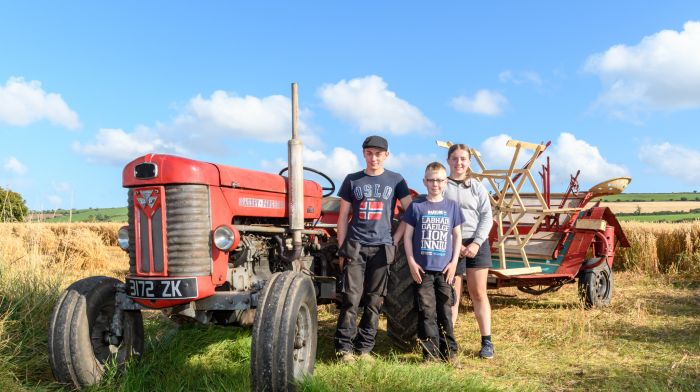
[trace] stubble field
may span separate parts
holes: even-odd
[[[436,390],[523,390],[527,391],[612,390],[700,390],[700,223],[654,224],[629,222],[623,225],[633,247],[620,253],[615,266],[615,293],[611,307],[601,310],[583,310],[573,284],[555,293],[534,297],[509,288],[490,292],[496,359],[489,361],[477,359],[478,331],[468,298],[462,301],[456,332],[465,369],[457,370],[441,364],[423,365],[418,351],[407,353],[396,350],[389,342],[382,321],[376,349],[378,361],[344,366],[334,360],[332,344],[336,313],[331,305],[319,309],[319,348],[315,374],[300,386],[305,390],[401,391]],[[46,339],[49,314],[62,289],[82,276],[105,275],[123,278],[128,268],[127,255],[116,247],[116,231],[121,224],[0,224],[0,391],[57,390],[49,368]],[[236,327],[178,326],[154,312],[146,312],[146,353],[140,362],[131,362],[125,372],[109,371],[103,383],[90,389],[99,391],[166,390],[249,390],[250,330]]]

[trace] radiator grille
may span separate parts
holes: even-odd
[[[139,215],[140,250],[138,260],[141,273],[161,273],[167,269],[169,276],[205,276],[211,274],[210,230],[211,231],[208,187],[204,185],[172,185],[164,187],[165,199],[165,215],[166,221],[165,250],[163,244],[163,214],[160,208],[155,211],[150,219],[140,208],[134,208],[134,190],[128,190],[129,245],[130,273],[137,274],[136,227],[135,213]],[[151,253],[153,257],[151,264]]]
[[[166,210],[168,267],[169,274],[175,276],[202,276],[211,274],[210,233],[211,229],[209,203],[209,194],[207,185],[172,185],[165,187],[167,212]]]

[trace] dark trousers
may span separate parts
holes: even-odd
[[[421,284],[415,284],[416,296],[419,313],[418,335],[421,341],[424,357],[443,358],[448,358],[457,354],[458,346],[454,336],[451,307],[454,302],[453,288],[447,283],[443,273],[438,271],[426,271],[422,278]]]
[[[392,246],[388,245],[370,246],[352,242],[348,244],[347,240],[339,253],[346,257],[343,275],[343,288],[340,298],[339,315],[335,337],[335,347],[337,352],[353,352],[368,353],[373,349],[378,326],[380,311],[386,292],[389,268],[386,248]],[[363,312],[358,329],[356,322],[358,311],[361,305]]]

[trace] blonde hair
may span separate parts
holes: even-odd
[[[425,170],[426,174],[428,171],[435,171],[442,170],[446,173],[447,171],[444,165],[439,162],[435,162],[437,161],[433,162],[432,162],[427,165]]]

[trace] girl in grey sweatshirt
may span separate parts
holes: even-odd
[[[463,144],[456,144],[451,146],[448,152],[447,162],[450,168],[450,172],[444,196],[458,203],[463,214],[464,221],[461,227],[463,241],[455,281],[455,304],[452,310],[453,325],[456,321],[462,288],[462,277],[466,277],[468,291],[472,301],[477,322],[482,336],[481,343],[480,357],[490,359],[495,354],[491,340],[491,310],[489,301],[486,293],[488,270],[492,265],[490,246],[488,238],[493,222],[489,195],[481,182],[469,177],[470,156],[468,148]]]

